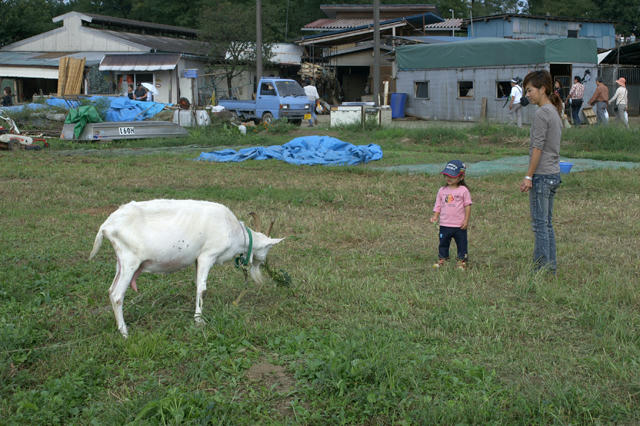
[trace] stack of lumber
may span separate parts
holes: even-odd
[[[297,73],[303,77],[301,78],[308,78],[317,79],[322,77],[324,73],[324,70],[322,66],[308,62],[304,62],[301,66],[300,71]]]
[[[584,107],[582,110],[583,114],[587,120],[588,124],[592,125],[597,123],[597,117],[595,112],[592,107]]]
[[[60,58],[58,77],[58,96],[72,95],[76,95],[80,94],[82,85],[86,58],[78,59],[67,57]]]

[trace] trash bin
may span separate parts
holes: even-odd
[[[399,118],[405,118],[405,105],[407,97],[407,93],[391,93],[391,97],[390,101],[392,114],[392,119]]]

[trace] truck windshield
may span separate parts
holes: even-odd
[[[275,83],[278,90],[279,95],[283,97],[288,96],[306,96],[303,88],[295,81],[276,81]]]

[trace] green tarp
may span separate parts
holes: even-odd
[[[400,46],[396,48],[396,59],[399,70],[414,70],[444,68],[455,68],[542,64],[549,63],[570,63],[597,64],[597,46],[595,40],[587,39],[552,39],[530,40],[514,40],[495,38],[481,38],[447,43]]]
[[[90,106],[81,106],[77,108],[70,108],[68,114],[65,120],[65,123],[76,123],[74,130],[74,138],[78,139],[87,123],[96,123],[103,122],[103,120],[94,106],[88,105]]]

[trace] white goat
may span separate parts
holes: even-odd
[[[120,207],[108,217],[98,230],[89,259],[93,258],[100,248],[104,237],[111,241],[117,257],[116,273],[109,294],[118,329],[125,338],[128,334],[123,315],[124,296],[129,285],[137,292],[136,280],[141,272],[173,272],[195,263],[197,288],[195,316],[196,322],[201,322],[203,293],[206,289],[206,281],[210,268],[215,264],[221,264],[241,254],[248,257],[249,275],[258,285],[264,281],[259,266],[265,262],[269,249],[283,239],[273,239],[259,232],[251,231],[225,206],[211,202],[191,200],[159,200],[139,202],[133,201]],[[252,250],[248,249],[252,239]]]

